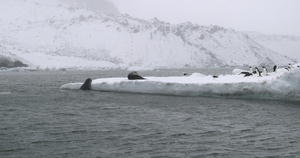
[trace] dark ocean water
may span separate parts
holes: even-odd
[[[68,90],[61,90],[60,86],[66,83],[75,82],[83,82],[86,78],[115,77],[127,76],[128,71],[116,70],[112,71],[72,71],[32,72],[0,72],[0,158],[21,157],[44,157],[48,158],[57,157],[134,157],[138,158],[145,157],[296,157],[300,157],[300,103],[295,101],[233,98],[228,96],[212,97],[187,97],[160,95],[140,94],[90,91]],[[181,75],[183,70],[162,70],[158,71],[141,72],[144,76],[151,75],[161,76],[176,75]],[[219,73],[219,70],[210,71],[203,73]],[[190,72],[195,70],[184,70]]]

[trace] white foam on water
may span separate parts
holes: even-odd
[[[0,92],[0,95],[6,95],[11,94],[11,92]]]

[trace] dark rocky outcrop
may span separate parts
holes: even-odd
[[[14,62],[14,67],[28,67],[28,65],[23,63],[24,62],[22,62],[18,60]]]
[[[23,63],[24,62],[22,62],[18,60],[16,60],[16,61],[11,63],[5,62],[0,62],[0,67],[12,68],[17,67],[28,67],[28,65]]]

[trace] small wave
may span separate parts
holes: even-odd
[[[0,92],[0,95],[6,95],[11,94],[11,92]]]
[[[0,153],[2,152],[15,152],[25,150],[25,148],[11,148],[7,149],[2,149],[1,148]],[[1,155],[2,154],[0,154],[0,155]]]

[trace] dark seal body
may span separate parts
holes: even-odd
[[[89,77],[88,79],[86,79],[84,83],[80,88],[80,90],[91,90],[91,85],[92,81]]]
[[[253,74],[249,72],[245,72],[244,75],[245,73],[244,77],[253,76]]]
[[[139,80],[146,79],[141,76],[135,71],[132,72],[128,74],[128,79],[131,80]]]

